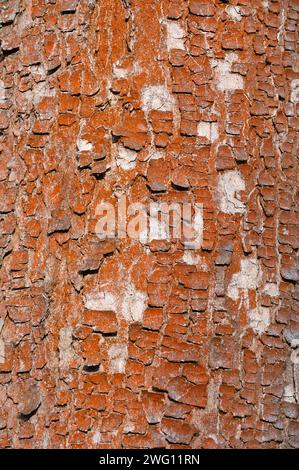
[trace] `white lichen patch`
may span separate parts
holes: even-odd
[[[216,73],[216,88],[221,91],[231,91],[244,88],[244,81],[242,76],[236,73],[232,73],[231,70],[232,63],[238,60],[238,56],[233,53],[227,53],[224,60],[213,60],[211,64],[215,67]]]
[[[141,72],[142,70],[140,66],[137,61],[134,61],[133,66],[131,67],[126,68],[121,66],[119,61],[118,60],[115,64],[114,62],[112,69],[113,77],[120,79],[126,78],[130,76]]]
[[[218,124],[215,122],[207,122],[201,121],[203,122],[199,122],[197,129],[197,133],[199,137],[205,137],[208,141],[213,142],[218,139],[219,136],[218,131]]]
[[[249,312],[249,322],[250,326],[257,334],[261,334],[265,332],[270,324],[271,320],[271,317],[269,308],[263,307],[259,307]]]
[[[124,316],[128,321],[133,322],[141,322],[143,319],[143,314],[145,310],[147,305],[146,300],[147,302],[147,295],[143,292],[137,290],[133,283],[128,283],[125,288],[124,292],[121,306],[121,310]]]
[[[1,79],[0,81],[0,104],[5,102],[6,96],[6,92],[5,88],[4,83]]]
[[[95,444],[100,444],[101,442],[101,435],[100,431],[95,431],[92,437],[92,442]]]
[[[90,142],[84,139],[78,139],[77,142],[77,148],[79,152],[87,151],[91,151],[93,148],[93,144]]]
[[[96,293],[90,294],[86,294],[84,305],[86,309],[98,311],[114,311],[117,315],[122,316],[130,323],[138,322],[142,321],[144,312],[147,306],[147,294],[137,289],[133,282],[126,280],[125,283],[121,282],[117,284],[113,283],[113,285],[105,286],[106,290]]]
[[[227,7],[226,10],[227,13],[231,19],[238,22],[241,21],[242,17],[241,13],[240,15],[241,8],[238,6],[233,6],[231,5]]]
[[[88,294],[85,296],[85,300],[84,305],[86,309],[102,311],[116,311],[116,309],[117,303],[116,298],[111,292],[104,291],[94,294]]]
[[[146,86],[142,89],[141,96],[142,108],[146,114],[147,113],[152,110],[167,111],[172,111],[174,107],[174,100],[165,85],[152,85],[150,86]]]
[[[122,343],[124,344],[113,344],[109,347],[108,351],[110,370],[113,373],[124,373],[128,356],[128,351],[127,344]]]
[[[286,385],[284,389],[283,400],[284,401],[290,403],[294,403],[296,402],[295,395],[295,389],[293,383]]]
[[[219,210],[225,213],[229,214],[244,213],[246,209],[245,205],[240,199],[240,191],[245,191],[245,183],[243,178],[241,174],[236,170],[230,170],[232,171],[227,171],[222,174],[218,176],[216,195],[218,202]]]
[[[121,146],[118,149],[117,155],[116,156],[116,160],[117,166],[124,170],[129,170],[133,169],[136,165],[137,156],[137,152],[126,148]]]
[[[59,361],[60,367],[64,368],[68,367],[73,358],[72,337],[72,327],[65,327],[60,330],[59,339],[59,346],[58,344],[59,352]]]
[[[189,250],[185,250],[182,258],[183,262],[189,265],[197,265],[199,264],[201,260],[200,256],[194,253],[193,251]]]
[[[170,50],[175,49],[185,50],[185,46],[184,39],[186,35],[186,34],[183,28],[175,21],[168,21],[167,24],[167,47],[168,51],[172,51]]]
[[[279,288],[277,284],[275,283],[266,283],[263,289],[263,292],[271,297],[278,297],[279,295]]]
[[[113,66],[113,76],[116,78],[127,78],[128,74],[128,69],[121,67],[120,67],[115,64]]]
[[[290,101],[295,104],[299,103],[299,79],[293,79],[291,82],[291,94]]]
[[[286,363],[285,380],[286,384],[284,390],[283,401],[291,403],[298,403],[299,399],[299,351],[298,346],[291,354],[290,358]]]
[[[27,100],[33,102],[34,105],[37,105],[43,98],[47,98],[55,97],[56,95],[56,91],[54,88],[50,88],[47,82],[39,82],[34,85],[33,90],[29,90],[23,93]]]
[[[228,287],[227,293],[230,298],[234,300],[238,299],[240,295],[240,291],[243,292],[247,297],[248,290],[257,288],[259,284],[260,280],[260,270],[256,259],[252,258],[248,259],[241,259],[241,268],[240,272],[233,274],[233,275]]]
[[[152,150],[149,156],[149,160],[157,160],[163,158],[165,158],[165,153],[161,151],[154,150],[153,152]]]

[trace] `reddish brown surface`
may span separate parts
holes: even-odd
[[[298,198],[298,70],[298,0],[235,0],[226,2],[207,0],[1,0],[0,175],[1,320],[0,407],[0,447],[193,447],[298,447],[298,402],[299,398],[298,317]],[[114,203],[125,192],[130,202],[189,201],[204,203],[204,242],[201,250],[186,252],[180,242],[153,241],[146,246],[129,238],[101,243],[95,235],[96,206],[102,199]],[[147,109],[142,96],[150,86],[159,86],[169,101],[159,109]],[[117,156],[124,155],[132,160],[127,170]],[[226,194],[231,188],[239,191],[239,200]],[[99,309],[101,291],[106,293],[107,303]]]

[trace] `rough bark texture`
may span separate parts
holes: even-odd
[[[298,311],[298,141],[299,62],[297,53],[299,0],[214,0],[1,0],[0,163],[0,293],[0,447],[169,447],[298,447],[299,356]],[[114,204],[124,192],[130,202],[200,202],[204,209],[204,240],[201,250],[186,250],[181,242],[152,241],[146,244],[127,238],[101,242],[95,234],[97,204],[104,199]]]

